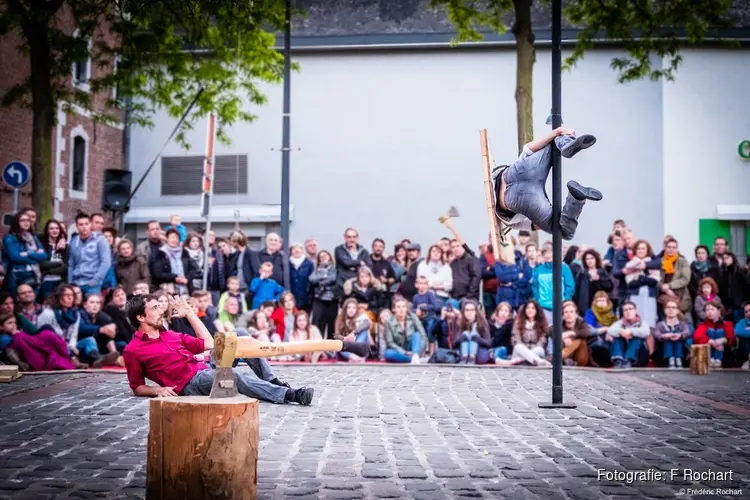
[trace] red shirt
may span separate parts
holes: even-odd
[[[162,331],[158,338],[150,338],[141,331],[137,331],[132,341],[128,344],[123,353],[124,360],[130,387],[134,390],[140,386],[145,385],[145,377],[164,387],[174,387],[174,391],[179,394],[198,371],[209,367],[195,356],[204,353],[204,343],[202,339],[171,331]]]

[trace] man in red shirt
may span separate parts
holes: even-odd
[[[159,397],[186,395],[210,395],[216,370],[205,363],[204,351],[213,349],[213,340],[206,327],[183,297],[175,300],[176,317],[186,318],[196,333],[197,337],[162,329],[164,310],[155,297],[148,295],[135,297],[128,308],[128,315],[132,325],[139,325],[133,339],[123,352],[130,387],[136,396]],[[275,403],[297,403],[310,406],[313,396],[313,388],[293,389],[277,379],[264,359],[247,359],[247,363],[252,369],[252,373],[233,369],[239,393],[254,398]],[[145,378],[155,381],[159,386],[146,385]]]

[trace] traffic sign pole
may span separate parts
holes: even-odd
[[[20,191],[17,187],[13,191],[13,205],[12,210],[14,214],[18,213],[20,209]]]

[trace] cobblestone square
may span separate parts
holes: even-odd
[[[617,373],[588,370],[565,370],[565,397],[579,406],[572,410],[540,410],[536,404],[550,399],[551,371],[543,369],[516,369],[420,366],[275,366],[278,375],[294,385],[313,385],[317,391],[312,407],[261,404],[261,437],[258,473],[258,498],[321,498],[340,499],[385,498],[444,499],[465,498],[566,499],[674,497],[682,490],[716,489],[717,496],[686,494],[683,498],[750,498],[750,375],[746,372],[717,372],[701,378],[684,371],[639,371]],[[27,375],[12,383],[0,385],[0,414],[4,429],[0,439],[0,499],[144,498],[148,402],[131,396],[124,373],[80,373],[62,375]],[[622,472],[643,471],[665,472],[666,480],[641,481],[599,480],[597,469]],[[691,481],[682,477],[683,471],[733,471],[733,481]],[[669,480],[670,469],[678,469],[678,476]]]

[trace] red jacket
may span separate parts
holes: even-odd
[[[274,324],[276,329],[276,333],[280,336],[282,341],[284,341],[285,335],[285,316],[284,311],[282,307],[277,307],[272,314],[270,319],[272,320]],[[296,316],[298,310],[295,306],[294,313]]]
[[[724,330],[728,345],[729,344],[733,344],[735,338],[733,326],[730,321],[722,321],[715,323],[707,319],[697,327],[694,333],[693,338],[695,344],[707,344],[709,339],[707,332],[709,328],[718,329],[720,328]]]

